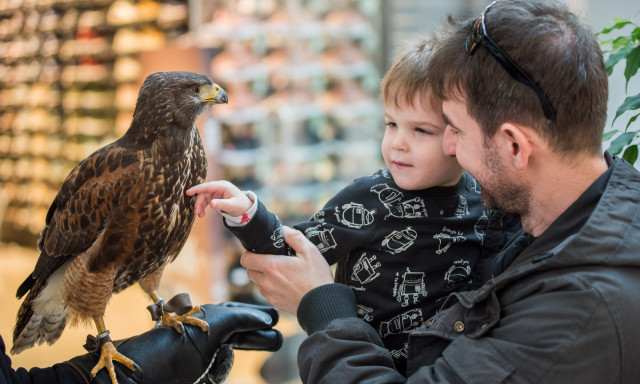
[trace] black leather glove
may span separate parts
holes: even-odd
[[[275,351],[281,347],[283,339],[282,334],[271,328],[278,322],[278,313],[276,308],[230,302],[217,305],[201,305],[202,312],[193,315],[206,321],[209,326],[208,334],[197,327],[185,325],[185,331],[182,336],[170,327],[159,327],[142,334],[114,344],[119,352],[133,360],[142,370],[133,372],[116,361],[114,364],[119,384],[143,383],[148,384],[171,384],[218,383],[224,380],[229,372],[233,363],[233,349]],[[99,359],[99,352],[78,356],[66,362],[90,380],[90,372]],[[112,384],[105,368],[101,369],[93,380],[94,383]]]

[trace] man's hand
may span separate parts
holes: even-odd
[[[240,216],[251,208],[253,203],[244,193],[233,184],[224,180],[217,180],[204,183],[189,188],[185,193],[189,196],[197,195],[194,207],[194,213],[200,217],[204,217],[207,205],[211,206],[211,208],[223,211],[231,216]]]
[[[317,248],[299,231],[284,226],[284,240],[296,253],[295,257],[276,255],[263,255],[245,251],[241,258],[241,265],[247,269],[247,275],[256,285],[260,293],[273,305],[280,310],[296,316],[300,302],[304,295],[312,289],[325,284],[329,284],[334,282],[332,270]]]
[[[115,367],[119,384],[143,383],[148,384],[190,384],[195,382],[216,383],[223,381],[231,368],[233,361],[233,349],[276,351],[280,348],[283,340],[280,332],[271,328],[278,322],[278,313],[274,308],[238,303],[225,303],[218,305],[201,305],[202,312],[193,315],[208,322],[208,332],[203,332],[200,328],[189,325],[185,325],[185,331],[182,336],[170,327],[159,327],[121,342],[114,342],[118,351],[131,359],[140,367],[142,371],[131,371],[116,362]],[[87,380],[91,377],[89,373],[100,356],[90,353],[73,358],[67,363],[75,368]],[[111,384],[110,378],[103,369],[93,380],[94,383]]]

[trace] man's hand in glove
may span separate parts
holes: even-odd
[[[148,384],[170,384],[219,383],[226,378],[233,362],[233,349],[275,351],[281,347],[283,338],[280,332],[271,328],[278,322],[278,313],[275,308],[230,302],[217,305],[201,305],[202,312],[193,315],[207,321],[209,328],[207,333],[198,328],[186,324],[183,336],[170,327],[159,327],[137,336],[125,340],[120,343],[114,342],[118,351],[131,359],[140,367],[142,371],[131,371],[118,363],[114,363],[119,384],[143,383]],[[91,379],[90,372],[98,360],[99,355],[90,353],[76,357],[65,363],[74,367],[89,383]],[[111,382],[105,370],[101,370],[92,382],[110,384]]]

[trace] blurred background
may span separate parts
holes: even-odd
[[[216,105],[197,122],[209,157],[209,179],[226,179],[254,192],[287,225],[306,219],[332,195],[357,176],[373,173],[382,163],[379,146],[384,127],[384,108],[377,93],[380,79],[392,61],[395,50],[409,37],[435,29],[448,14],[460,17],[476,16],[489,2],[477,0],[142,0],[0,0],[0,309],[0,333],[10,350],[12,329],[20,302],[15,297],[15,290],[34,268],[37,257],[36,242],[49,207],[67,173],[81,160],[100,147],[120,137],[129,126],[139,87],[146,75],[157,71],[182,70],[205,73],[229,92],[229,105]],[[264,303],[237,262],[243,249],[223,228],[219,214],[211,214],[197,220],[190,238],[178,260],[166,269],[160,292],[167,299],[180,292],[189,292],[194,304],[229,300]],[[298,383],[295,353],[303,335],[293,317],[284,316],[279,326],[286,337],[285,347],[277,353],[238,352],[228,383]],[[153,325],[145,307],[150,303],[137,285],[114,297],[107,310],[106,324],[115,340],[145,331]],[[67,329],[54,346],[39,346],[12,357],[15,367],[47,366],[81,353],[86,334],[96,332],[90,325]],[[614,18],[630,18],[638,23],[638,6],[631,0],[569,0],[570,7],[599,32]],[[623,74],[614,72],[610,80],[609,121],[625,97]],[[630,89],[640,87],[636,80],[628,85]]]

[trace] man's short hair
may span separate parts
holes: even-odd
[[[471,56],[465,48],[468,36],[478,27],[479,18],[460,21],[450,18],[438,40],[427,69],[428,82],[433,85],[435,95],[444,100],[466,98],[468,114],[478,122],[486,138],[492,137],[501,124],[509,121],[534,128],[557,153],[564,155],[581,152],[595,155],[601,152],[601,145],[607,110],[608,81],[601,50],[593,32],[562,2],[549,0],[499,0],[487,10],[484,19],[487,34],[533,81],[542,91],[556,113],[555,121],[546,118],[540,99],[530,87],[514,79],[485,46],[479,46]]]

